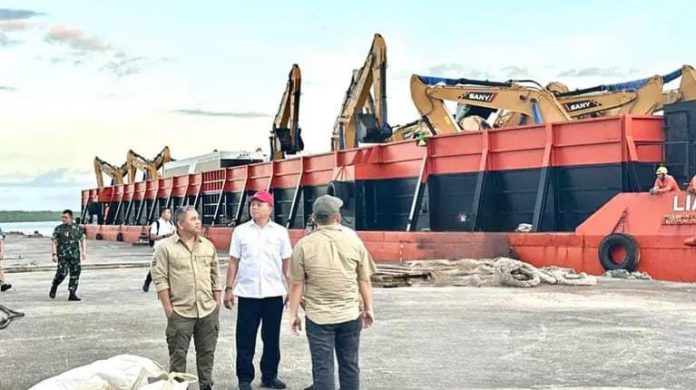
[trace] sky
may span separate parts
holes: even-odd
[[[94,156],[121,166],[129,148],[152,158],[167,144],[174,158],[184,158],[216,150],[268,150],[268,136],[291,66],[296,62],[303,72],[300,121],[307,152],[330,151],[330,135],[354,68],[362,66],[375,32],[386,39],[388,63],[387,91],[389,123],[393,125],[417,120],[417,113],[410,99],[408,80],[411,74],[496,80],[533,79],[543,84],[556,79],[576,88],[631,80],[669,72],[685,64],[696,64],[695,29],[687,1],[600,1],[450,2],[435,6],[423,2],[354,0],[350,2],[304,1],[243,1],[11,0],[0,2],[0,210],[79,209],[80,189],[97,187],[92,167]]]

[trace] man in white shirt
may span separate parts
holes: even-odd
[[[286,279],[288,262],[293,250],[287,229],[271,220],[273,213],[273,196],[265,191],[258,191],[251,199],[250,213],[253,220],[235,227],[230,247],[230,259],[225,290],[224,305],[231,310],[237,295],[238,309],[236,329],[236,372],[240,390],[250,390],[255,375],[253,361],[259,324],[261,324],[261,335],[263,343],[263,354],[261,360],[262,388],[283,389],[287,386],[277,377],[280,358],[279,337],[284,303],[283,298],[287,291],[287,283]]]
[[[150,239],[150,245],[155,249],[162,243],[163,239],[171,236],[176,232],[176,228],[171,220],[171,210],[165,207],[160,212],[160,218],[151,224],[149,233]],[[149,287],[152,281],[152,276],[149,270],[142,288],[144,292],[149,292]],[[153,255],[154,257],[154,250]]]

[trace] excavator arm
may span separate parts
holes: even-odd
[[[565,84],[558,82],[550,82],[545,89],[553,94],[568,115],[573,119],[581,119],[589,117],[597,117],[624,114],[651,114],[662,107],[661,101],[662,97],[663,80],[665,76],[657,75],[649,78],[616,84],[604,85],[570,91]],[[519,125],[524,120],[519,113],[506,113],[498,118],[496,122],[496,127],[502,127]]]
[[[161,152],[152,160],[150,160],[137,153],[132,150],[129,150],[127,156],[127,168],[129,183],[134,183],[136,178],[136,174],[138,170],[143,172],[147,180],[157,179],[160,177],[159,173],[159,169],[162,168],[165,163],[173,160],[171,156],[169,148],[166,145]]]
[[[667,91],[663,94],[663,105],[686,101],[696,100],[696,70],[690,65],[684,65],[681,69],[677,71],[681,77],[679,89]]]
[[[301,130],[299,127],[299,112],[301,88],[301,74],[299,66],[294,64],[289,74],[288,81],[277,113],[274,120],[271,132],[270,139],[271,156],[272,160],[279,160],[285,158],[286,154],[295,154],[304,149],[304,145],[301,135]]]
[[[124,178],[127,173],[127,164],[123,164],[120,168],[106,162],[102,160],[98,157],[94,157],[94,167],[97,183],[98,188],[100,189],[104,187],[103,174],[106,174],[112,178],[112,185],[120,185],[124,184]]]
[[[574,118],[595,117],[622,114],[635,114],[648,115],[662,109],[664,105],[683,101],[696,100],[696,72],[692,66],[684,65],[679,69],[662,76],[657,75],[645,79],[609,85],[605,85],[579,90],[571,91],[563,84],[559,82],[551,82],[546,88],[554,93],[568,113]],[[681,77],[680,85],[678,89],[662,92],[664,85]]]
[[[606,85],[556,94],[557,99],[568,109],[570,114],[574,117],[586,116],[590,114],[594,116],[603,116],[623,114],[651,114],[661,108],[662,92],[664,83],[662,76],[656,75],[649,78],[616,84]]]
[[[380,142],[389,138],[391,134],[387,119],[386,84],[386,69],[387,65],[385,41],[380,34],[375,34],[370,50],[362,67],[353,73],[350,85],[346,92],[340,113],[335,122],[332,137],[332,150],[340,150],[348,148],[357,147],[359,142]]]
[[[492,111],[503,110],[518,113],[533,119],[535,123],[569,121],[570,117],[563,109],[551,93],[543,89],[527,88],[511,82],[495,82],[465,79],[453,79],[412,75],[410,85],[413,102],[432,134],[448,134],[463,131],[462,127],[455,121],[445,106],[444,101],[453,101],[471,107],[487,109]]]

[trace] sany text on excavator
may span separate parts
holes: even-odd
[[[301,89],[301,73],[298,65],[294,64],[289,74],[285,90],[277,113],[273,122],[270,139],[271,160],[282,160],[288,155],[292,155],[304,150],[304,145],[301,135],[301,130],[299,126],[299,113]]]
[[[496,82],[466,79],[457,79],[412,75],[410,86],[413,101],[431,135],[456,133],[465,130],[478,130],[482,123],[477,123],[473,129],[465,125],[466,118],[473,117],[487,118],[492,112],[503,110],[520,114],[524,118],[537,123],[570,121],[570,117],[550,92],[542,88],[535,88],[523,86],[512,82]],[[450,113],[445,105],[445,101],[455,101],[466,109],[458,116],[461,121],[455,120]]]
[[[386,51],[386,44],[381,34],[375,34],[370,50],[362,67],[358,70],[354,71],[342,105],[341,111],[335,122],[332,137],[332,150],[341,150],[358,146],[360,142],[383,142],[391,137],[391,129],[388,124],[387,115],[386,84],[386,70],[387,66]]]

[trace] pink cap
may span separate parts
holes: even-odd
[[[252,196],[251,201],[253,201],[254,200],[271,204],[272,205],[274,204],[274,200],[273,195],[266,191],[258,191]]]

